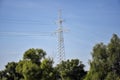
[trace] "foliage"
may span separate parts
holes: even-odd
[[[41,71],[38,65],[35,64],[30,61],[26,61],[23,66],[23,75],[25,79],[26,80],[39,80],[40,79]]]
[[[46,52],[41,49],[33,49],[33,48],[28,50],[24,53],[23,60],[21,61],[19,61],[18,66],[17,64],[16,70],[18,73],[23,75],[25,80],[48,80],[53,79],[51,80],[56,80],[56,75],[57,71],[54,70],[53,65],[53,60],[49,58],[45,58]]]
[[[113,37],[111,39],[109,44],[108,45],[104,45],[103,43],[96,44],[93,49],[92,56],[92,60],[90,62],[90,70],[87,75],[85,79],[86,80],[120,80],[120,76],[119,78],[120,74],[120,41],[119,37],[115,34],[113,34]]]
[[[0,80],[19,80],[23,78],[23,76],[16,72],[15,67],[16,69],[17,63],[13,62],[11,62],[7,64],[5,70],[4,71],[0,71]]]
[[[25,60],[29,60],[33,62],[34,63],[35,63],[39,64],[41,59],[44,58],[45,58],[46,52],[41,49],[36,49],[32,48],[28,50],[24,53],[23,59]]]
[[[47,58],[43,60],[40,66],[43,72],[42,75],[42,79],[40,80],[56,80],[56,76],[57,72],[58,71],[54,70],[53,65],[53,60],[49,58],[47,60]]]
[[[58,64],[56,68],[57,68],[58,72],[60,72],[60,74],[63,80],[82,80],[82,79],[85,75],[86,73],[84,69],[84,64],[82,64],[82,62],[77,59],[73,59],[71,60],[63,61],[59,64]]]

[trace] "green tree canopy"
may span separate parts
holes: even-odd
[[[28,50],[24,53],[23,60],[19,61],[17,67],[16,66],[16,70],[19,74],[23,75],[24,79],[25,80],[49,80],[53,79],[51,80],[56,80],[56,75],[57,71],[54,70],[53,65],[53,60],[49,58],[45,58],[46,52],[41,49],[35,49],[33,48]]]
[[[19,74],[23,75],[24,79],[27,80],[39,80],[41,76],[41,71],[39,66],[31,61],[23,60],[25,61],[20,61],[17,66],[16,69],[16,70]]]
[[[82,79],[85,75],[86,73],[84,69],[84,63],[83,65],[81,61],[78,60],[80,59],[73,59],[71,60],[63,61],[59,64],[56,66],[58,67],[56,67],[61,76],[63,80],[82,80]]]
[[[120,38],[115,34],[113,34],[113,36],[108,44],[109,45],[105,45],[102,43],[96,44],[93,49],[92,56],[92,60],[90,62],[90,70],[87,75],[85,79],[86,80],[120,80]]]
[[[44,58],[45,58],[46,52],[41,49],[36,49],[32,48],[28,50],[24,53],[23,59],[26,60],[31,60],[33,62],[38,64],[39,62],[40,64],[41,59]]]
[[[58,80],[56,78],[56,74],[59,74],[56,72],[58,71],[54,69],[53,66],[53,60],[49,58],[47,58],[43,60],[40,66],[43,72],[42,75],[42,79],[40,80]]]

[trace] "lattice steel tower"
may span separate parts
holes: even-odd
[[[59,12],[58,22],[57,20],[58,26],[57,32],[58,38],[58,45],[57,50],[58,58],[58,62],[62,62],[60,61],[65,60],[65,54],[64,41],[63,32],[64,32],[62,24],[63,22],[63,20],[61,16],[61,9]]]

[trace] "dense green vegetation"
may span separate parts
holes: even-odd
[[[106,45],[102,43],[96,44],[93,48],[92,56],[92,60],[90,62],[90,69],[85,79],[83,80],[120,80],[120,38],[115,34],[113,34],[113,36],[108,44]]]
[[[108,44],[106,45],[102,43],[96,44],[93,48],[93,50],[91,54],[92,56],[92,60],[89,61],[90,69],[87,73],[84,69],[84,65],[85,66],[79,59],[74,59],[63,61],[54,67],[53,66],[54,63],[52,59],[50,58],[46,58],[46,53],[44,50],[40,49],[36,49],[32,48],[26,51],[23,56],[23,59],[18,62],[10,62],[6,65],[4,70],[0,71],[0,80],[120,80],[120,38],[115,34],[113,34],[113,36]]]
[[[79,80],[84,77],[86,73],[84,69],[84,65],[77,59],[73,59],[70,61],[71,60],[63,61],[59,64],[54,67],[53,66],[53,60],[50,58],[46,58],[46,52],[41,49],[35,49],[33,48],[28,50],[24,53],[23,58],[23,59],[18,62],[10,62],[5,66],[5,70],[1,71],[0,72],[0,80],[61,80],[59,79],[68,80]]]

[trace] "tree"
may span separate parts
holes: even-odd
[[[40,80],[41,75],[41,71],[39,66],[34,63],[33,63],[30,61],[26,61],[24,65],[23,66],[23,75],[25,80]]]
[[[41,80],[58,80],[56,78],[56,74],[59,74],[57,72],[53,67],[53,60],[51,58],[47,58],[43,60],[40,66],[42,70],[42,76]]]
[[[56,68],[57,68],[59,72],[61,77],[62,77],[63,80],[83,80],[81,79],[85,76],[86,72],[84,69],[84,64],[83,66],[82,62],[77,59],[73,59],[71,60],[63,61],[59,64],[58,64]]]
[[[6,71],[9,78],[10,79],[14,80],[18,80],[22,78],[22,74],[21,76],[20,74],[15,71],[17,70],[15,70],[17,65],[19,64],[15,62],[9,62],[6,66],[5,72]]]
[[[24,80],[39,80],[41,76],[41,71],[39,65],[36,64],[30,61],[24,60],[22,61],[20,61],[17,66],[16,69],[16,71],[24,77]]]
[[[3,71],[0,71],[0,80],[8,80],[8,76],[6,71],[5,70],[1,70]]]
[[[35,49],[33,48],[28,50],[24,53],[23,58],[23,60],[19,61],[18,66],[17,64],[16,70],[19,74],[23,75],[25,80],[40,80],[42,75],[42,71],[40,67],[41,63],[41,61],[44,57],[45,59],[46,52],[41,49]]]
[[[120,80],[120,57],[119,59],[120,55],[120,41],[119,37],[115,34],[113,34],[113,37],[111,39],[109,44],[108,45],[104,45],[103,43],[96,44],[93,49],[92,56],[92,60],[90,62],[90,70],[87,75],[85,79],[86,80]]]
[[[17,63],[15,62],[10,62],[5,66],[5,70],[1,71],[0,72],[0,80],[20,80],[22,78],[22,74],[21,76],[20,74],[16,72],[15,67],[16,69]]]
[[[107,57],[106,46],[102,43],[98,44],[96,44],[93,49],[92,56],[92,61],[90,63],[90,70],[87,75],[86,80],[103,80],[105,75],[106,75],[106,72],[105,71],[107,67],[106,60],[107,62]]]
[[[107,79],[108,77],[108,76],[112,74],[114,79],[116,80],[120,80],[120,38],[115,34],[114,34],[110,41],[110,43],[108,45],[108,50],[107,48],[108,56],[108,60],[109,68],[108,68],[109,70],[109,74],[107,74]],[[109,80],[109,79],[108,78],[108,80]]]
[[[40,64],[40,60],[43,58],[45,58],[46,52],[41,49],[36,49],[32,48],[28,50],[24,53],[23,59],[25,60],[29,60],[33,62],[33,63]]]
[[[25,80],[58,80],[56,79],[56,75],[57,71],[55,69],[54,71],[53,64],[53,60],[49,58],[45,58],[46,53],[41,49],[32,49],[34,48],[27,50],[24,54],[23,60],[19,61],[18,66],[17,64],[16,70],[19,74],[23,75]]]

